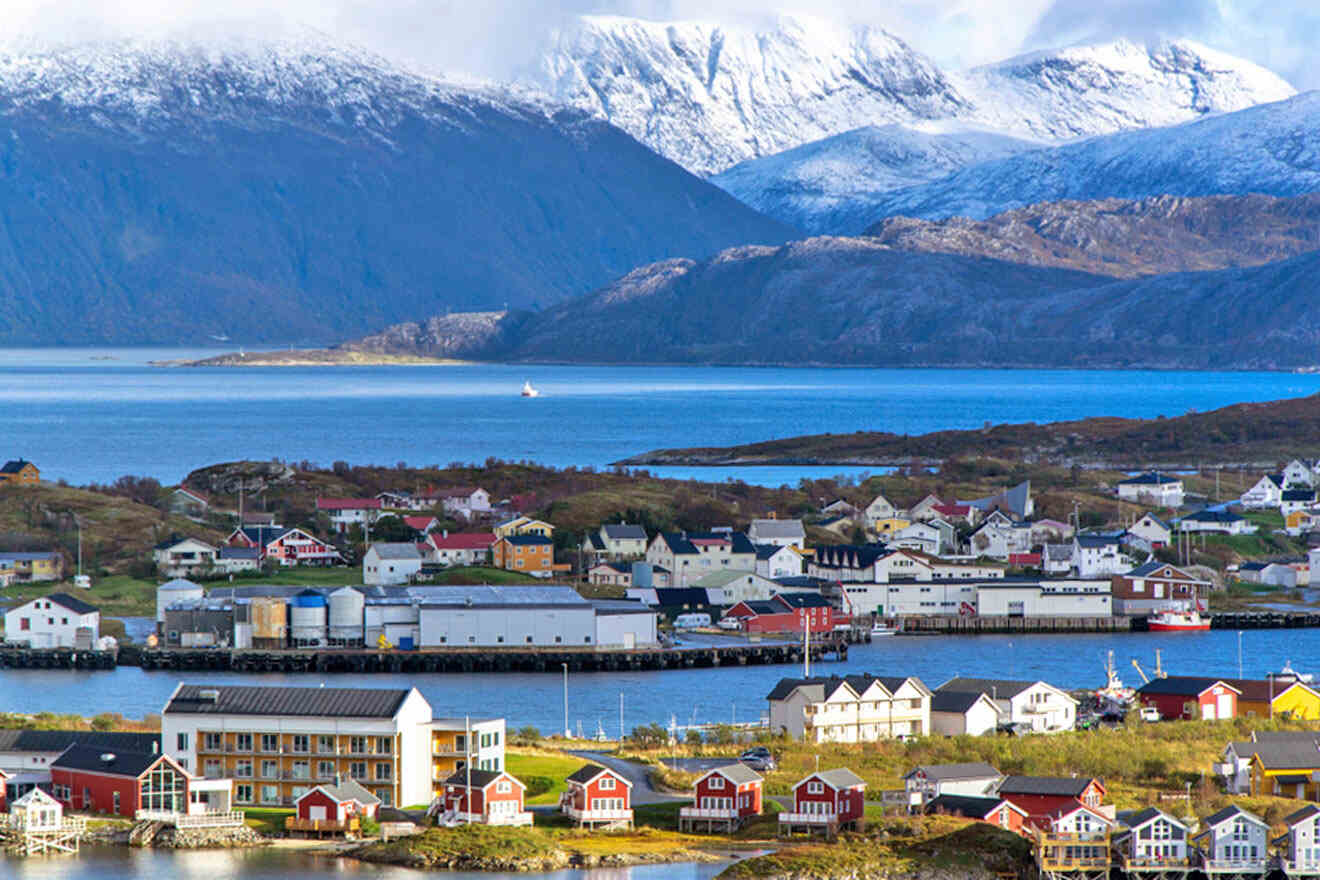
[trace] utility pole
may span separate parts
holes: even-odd
[[[563,704],[564,726],[564,735],[566,739],[571,738],[571,731],[569,725],[568,702],[568,663],[564,662],[561,665],[563,673]]]

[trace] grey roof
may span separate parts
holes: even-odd
[[[157,592],[186,591],[193,591],[203,589],[201,585],[191,581],[181,578],[175,578],[164,583],[157,587]]]
[[[857,786],[865,786],[866,782],[848,768],[834,768],[823,771],[817,771],[807,778],[818,778],[837,791]]]
[[[514,546],[534,546],[553,545],[553,539],[537,534],[517,534],[513,535],[508,535],[500,539]]]
[[[1162,817],[1185,829],[1186,825],[1174,817],[1155,807],[1148,807],[1134,813],[1124,815],[1124,823],[1130,828],[1134,829],[1146,824],[1154,819]]]
[[[1163,485],[1180,482],[1182,478],[1174,477],[1156,472],[1148,472],[1120,481],[1119,485]]]
[[[606,548],[605,542],[598,533],[594,533],[587,534],[587,542],[594,551],[604,551]]]
[[[803,523],[798,519],[754,519],[749,527],[749,532],[754,530],[759,538],[773,538],[790,539],[803,538],[805,534]]]
[[[1226,511],[1214,511],[1206,509],[1182,517],[1183,520],[1189,520],[1195,522],[1224,523],[1231,523],[1243,521],[1245,517]]]
[[[648,614],[652,615],[656,613],[651,607],[638,600],[589,600],[598,615],[631,614]]]
[[[772,598],[777,601],[781,602],[791,608],[802,608],[831,607],[829,600],[817,593],[807,592],[794,592],[780,593],[776,592]]]
[[[61,554],[57,551],[7,551],[5,552],[0,552],[0,560],[7,561],[33,561],[49,559],[56,557]]]
[[[926,814],[945,814],[967,818],[982,819],[1006,801],[996,797],[983,797],[941,794],[926,804],[925,809]]]
[[[1020,519],[1026,516],[1026,508],[1030,495],[1030,480],[1013,487],[998,495],[990,496],[978,499],[958,502],[986,511],[996,509],[1007,510]]]
[[[1223,684],[1240,693],[1240,689],[1233,686],[1223,679],[1209,677],[1171,676],[1164,678],[1156,678],[1137,689],[1138,693],[1151,694],[1196,696],[1217,684]]]
[[[19,459],[6,461],[4,465],[0,468],[0,473],[19,473],[24,467],[32,462],[21,458]]]
[[[1314,501],[1316,498],[1316,491],[1312,489],[1287,489],[1282,492],[1281,501]]]
[[[352,778],[345,778],[334,784],[322,784],[317,787],[323,790],[335,800],[341,802],[351,800],[355,800],[364,805],[379,805],[382,801]]]
[[[979,691],[952,691],[938,690],[932,695],[931,712],[955,713],[962,714],[971,709],[985,694]]]
[[[1011,698],[1023,692],[1039,682],[1033,681],[1009,680],[963,677],[955,677],[936,688],[936,692],[949,691],[968,693],[973,692],[983,693],[997,699]]]
[[[1071,777],[1015,776],[1006,776],[999,786],[1000,796],[1010,794],[1079,797],[1083,793],[1092,781],[1093,777],[1085,776]]]
[[[222,559],[246,559],[257,560],[261,557],[258,548],[250,547],[222,546],[218,548],[217,558]]]
[[[764,560],[769,559],[779,552],[785,550],[787,545],[765,544],[754,544],[757,560]]]
[[[1125,577],[1145,577],[1162,570],[1169,569],[1174,572],[1173,578],[1185,580],[1197,580],[1188,576],[1187,573],[1177,567],[1165,562],[1161,562],[1157,560],[1151,560],[1126,573]]]
[[[736,785],[742,785],[762,781],[762,776],[743,763],[733,763],[719,767],[713,768],[706,774],[716,773],[730,780]]]
[[[1085,547],[1096,548],[1120,544],[1118,536],[1102,535],[1078,535],[1074,537],[1078,546]]]
[[[1069,543],[1058,544],[1054,543],[1045,543],[1043,555],[1045,559],[1058,561],[1069,560],[1072,558],[1073,550],[1073,545]]]
[[[1308,730],[1293,730],[1291,731],[1252,731],[1252,744],[1299,742],[1310,742],[1320,739],[1320,731]]]
[[[876,676],[868,674],[852,674],[844,676],[828,676],[804,678],[782,678],[767,696],[766,700],[776,700],[785,698],[796,689],[801,688],[805,689],[810,697],[818,700],[833,692],[839,687],[845,684],[849,685],[856,693],[861,694],[877,681],[892,694],[908,682],[914,682],[921,691],[927,688],[919,678],[900,676]]]
[[[104,748],[75,744],[69,748],[50,764],[51,768],[91,771],[137,778],[164,756],[157,752],[108,751]]]
[[[53,602],[68,610],[78,614],[87,614],[100,611],[97,607],[64,593],[52,593],[43,597],[39,597]]]
[[[296,687],[275,686],[181,685],[166,707],[164,713],[310,716],[315,717],[393,717],[412,689]],[[217,691],[217,700],[202,700],[202,691]]]
[[[1230,805],[1204,818],[1202,824],[1208,827],[1215,827],[1230,819],[1241,816],[1261,825],[1269,825],[1262,818],[1235,805]]]
[[[423,606],[471,607],[475,606],[496,607],[589,607],[590,603],[570,586],[469,585],[465,586],[422,586],[410,588],[409,593],[420,601]]]
[[[599,765],[588,763],[568,776],[566,780],[585,785],[603,773],[609,772],[622,781],[631,789],[632,783],[621,774]]]
[[[1305,741],[1293,741],[1256,743],[1254,752],[1265,767],[1320,769],[1320,743],[1313,739]]]
[[[1320,807],[1313,804],[1309,804],[1283,818],[1283,822],[1289,825],[1293,825],[1299,822],[1320,814]]]
[[[373,543],[370,548],[380,559],[405,560],[421,560],[421,555],[415,543],[407,542],[383,542],[381,543]]]
[[[76,744],[105,751],[146,752],[160,752],[160,736],[156,733],[111,732],[76,730],[52,730],[10,729],[0,731],[0,752],[62,752]]]
[[[918,766],[905,775],[905,779],[914,775],[919,771],[924,773],[927,779],[936,781],[977,779],[986,778],[1001,778],[1002,774],[992,765],[982,762],[938,764]]]
[[[601,527],[606,538],[613,540],[647,540],[647,535],[645,530],[641,525],[621,523],[617,524],[606,524]]]

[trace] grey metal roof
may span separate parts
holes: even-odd
[[[1254,752],[1264,766],[1276,768],[1320,769],[1320,746],[1315,739],[1299,742],[1293,741],[1256,743]]]
[[[632,600],[589,600],[598,615],[629,614],[646,614],[655,615],[655,611],[643,602]]]
[[[828,770],[815,772],[812,776],[821,780],[837,791],[857,786],[865,786],[866,782],[848,768],[834,768]]]
[[[762,781],[762,776],[743,763],[734,763],[711,769],[704,775],[719,774],[737,785],[742,785]]]
[[[1120,544],[1119,537],[1106,535],[1077,535],[1075,538],[1077,545],[1082,547],[1097,548]]]
[[[378,558],[396,560],[421,560],[421,555],[415,543],[407,542],[384,542],[371,544],[370,550],[375,552]]]
[[[978,691],[950,691],[938,690],[932,695],[931,706],[931,712],[955,713],[962,714],[971,709],[980,699],[986,695]]]
[[[1235,805],[1230,805],[1204,818],[1201,823],[1206,827],[1213,828],[1230,819],[1240,816],[1263,826],[1269,826],[1262,818]]]
[[[1301,821],[1309,819],[1320,814],[1320,807],[1313,804],[1309,804],[1283,818],[1283,823],[1290,825],[1294,825]]]
[[[553,545],[553,539],[537,534],[518,534],[514,535],[508,535],[500,539],[514,546],[536,546]]]
[[[568,776],[566,780],[585,785],[589,783],[598,776],[607,772],[611,773],[628,787],[632,788],[632,783],[621,774],[600,765],[588,763]]]
[[[905,779],[919,772],[923,772],[927,779],[936,781],[993,778],[997,779],[1002,778],[1002,774],[992,765],[982,762],[937,764],[918,766],[905,775]]]
[[[76,744],[107,751],[142,752],[160,752],[160,734],[110,731],[9,729],[0,731],[0,752],[62,752]]]
[[[1124,822],[1129,828],[1136,829],[1158,818],[1163,818],[1184,829],[1186,825],[1174,817],[1154,807],[1148,807],[1135,813],[1127,814],[1124,818]]]
[[[1002,804],[1007,802],[1000,798],[941,794],[926,804],[925,809],[926,814],[945,814],[967,818],[983,819]]]
[[[948,691],[961,692],[979,692],[996,699],[1004,699],[1016,696],[1039,682],[1033,681],[1009,680],[963,677],[955,677],[936,688],[936,692]]]
[[[749,532],[754,530],[758,538],[774,538],[787,539],[802,538],[806,535],[803,523],[798,519],[757,519],[752,521],[749,527]]]
[[[465,586],[423,586],[410,588],[410,593],[424,606],[473,607],[477,606],[496,607],[526,606],[555,607],[589,607],[590,603],[570,586],[508,585],[469,585]]]
[[[218,548],[218,558],[223,559],[250,559],[255,560],[259,559],[259,550],[254,547],[244,547],[222,546]]]
[[[201,585],[183,578],[175,578],[157,587],[157,592],[188,591],[193,591],[203,589]]]
[[[1137,689],[1138,693],[1151,694],[1196,696],[1218,684],[1222,684],[1240,693],[1240,689],[1230,684],[1224,679],[1205,677],[1179,676],[1172,676],[1165,678],[1156,678]]]
[[[39,597],[53,602],[68,610],[78,614],[87,614],[100,611],[97,607],[76,598],[65,593],[52,593],[43,597]]]
[[[182,685],[164,709],[164,714],[194,714],[279,715],[321,717],[393,717],[410,693],[410,689],[325,688],[272,686]],[[201,691],[217,691],[219,696],[214,700],[202,700]]]
[[[380,800],[375,795],[351,778],[345,778],[333,784],[322,784],[317,786],[338,802],[354,800],[364,805],[380,805]]]
[[[1119,485],[1164,485],[1181,482],[1181,478],[1171,476],[1156,472],[1148,472],[1120,481]]]
[[[1089,776],[1069,777],[1022,776],[1006,776],[998,789],[1001,796],[1014,794],[1023,795],[1036,795],[1070,797],[1080,797],[1094,778]]]
[[[645,530],[641,525],[621,523],[617,524],[606,524],[601,527],[606,538],[613,540],[647,540],[647,535]]]
[[[472,789],[484,789],[506,774],[501,771],[480,770],[474,769],[470,771],[465,769],[456,771],[444,780],[444,785],[462,786],[466,788],[470,780]]]
[[[163,757],[159,752],[108,751],[107,749],[84,745],[73,745],[50,764],[51,768],[89,771],[137,778]]]

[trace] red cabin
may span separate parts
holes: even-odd
[[[957,816],[991,824],[1012,832],[1022,834],[1028,818],[1027,812],[1014,804],[999,797],[988,797],[942,794],[929,801],[924,808],[927,814],[948,815]]]
[[[361,818],[375,818],[380,804],[378,798],[354,780],[350,779],[330,784],[319,785],[299,795],[295,800],[295,813],[285,821],[286,830],[299,831],[340,833],[359,830]]]
[[[813,633],[827,633],[832,631],[836,625],[847,621],[848,617],[838,614],[828,600],[816,593],[777,593],[769,600],[750,600],[738,602],[726,611],[724,617],[740,619],[744,633],[801,633],[809,629]]]
[[[492,825],[531,825],[533,816],[524,809],[525,785],[507,772],[481,770],[461,770],[454,773],[444,781],[443,795],[434,812],[439,824],[454,825],[470,822]]]
[[[1000,783],[998,795],[1024,811],[1030,816],[1054,813],[1062,809],[1084,806],[1093,810],[1099,807],[1106,794],[1106,788],[1100,780],[1092,777],[1060,777],[1008,776]]]
[[[113,814],[134,818],[139,810],[183,814],[189,812],[190,784],[194,778],[170,757],[158,753],[107,752],[91,747],[73,745],[50,764],[52,795],[68,809]]]
[[[631,806],[631,782],[613,770],[594,764],[587,764],[567,778],[567,789],[561,797],[561,810],[580,827],[632,827],[633,813]]]
[[[709,831],[721,830],[733,832],[749,819],[760,814],[762,806],[762,777],[746,765],[738,763],[710,770],[698,779],[694,786],[694,805],[680,809],[680,830],[696,830],[701,827]]]
[[[1141,705],[1156,708],[1162,720],[1228,720],[1237,717],[1237,701],[1242,692],[1223,680],[1198,677],[1173,676],[1165,678],[1156,678],[1137,690]]]
[[[841,829],[860,830],[864,824],[864,797],[866,783],[850,770],[843,767],[811,774],[793,787],[794,802],[792,810],[779,812],[779,825],[781,834],[802,830],[809,832],[822,831],[829,837]]]

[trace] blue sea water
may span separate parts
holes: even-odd
[[[79,484],[138,473],[174,483],[196,467],[238,458],[423,465],[485,461],[488,457],[600,468],[622,457],[656,448],[725,445],[812,433],[882,430],[903,433],[979,427],[988,422],[1050,421],[1100,415],[1150,417],[1313,393],[1320,389],[1320,377],[1287,373],[689,367],[610,367],[485,365],[406,367],[162,368],[147,365],[150,360],[207,356],[216,352],[142,349],[0,349],[0,456],[32,458],[49,478]],[[718,480],[734,478],[765,485],[795,484],[801,477],[862,472],[861,468],[655,468],[656,474]],[[517,392],[530,380],[544,395],[524,400]]]

